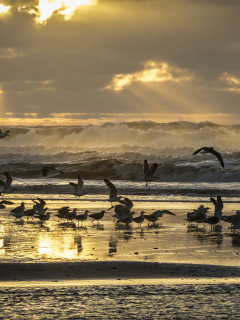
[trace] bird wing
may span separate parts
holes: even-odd
[[[215,207],[215,211],[217,207],[217,202],[214,198],[210,197],[210,199],[214,205]]]
[[[173,215],[175,216],[176,215],[168,210],[162,210],[162,212],[166,214]]]
[[[153,176],[157,169],[157,163],[153,163],[148,171],[146,176],[151,177]]]
[[[12,180],[12,179],[9,173],[8,172],[4,172],[4,175],[6,179],[6,186],[9,187],[11,186]]]
[[[144,176],[146,176],[149,170],[149,168],[148,161],[146,160],[144,160],[143,165],[143,170]]]
[[[213,149],[210,151],[210,152],[217,157],[218,160],[222,167],[224,168],[224,164],[221,154]]]
[[[110,191],[110,198],[114,198],[117,194],[117,188],[112,184],[114,183],[111,183],[108,179],[104,179],[105,184],[106,184]]]
[[[214,215],[216,216],[220,215],[221,217],[222,213],[223,207],[223,202],[221,198],[221,196],[217,196],[217,207],[216,207]]]
[[[81,188],[83,187],[84,183],[84,182],[80,176],[79,174],[77,175],[78,179],[78,187]]]
[[[42,168],[42,171],[41,169],[43,176],[45,176],[46,177],[49,170],[49,168]]]
[[[15,203],[14,202],[6,200],[1,200],[3,201],[0,201],[1,204],[11,205]]]
[[[69,185],[70,185],[76,189],[77,185],[76,183],[70,182],[69,181]]]
[[[204,150],[204,147],[203,147],[199,149],[194,152],[193,155],[197,154],[201,151]]]

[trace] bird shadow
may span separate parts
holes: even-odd
[[[104,225],[102,224],[92,224],[92,228],[99,230],[104,230]]]

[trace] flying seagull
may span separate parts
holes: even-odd
[[[82,186],[83,188],[84,183],[82,179],[79,175],[78,173],[77,178],[78,176],[78,182],[77,184],[72,182],[69,182],[70,185],[75,188],[74,195],[79,197],[83,195]]]
[[[49,171],[51,170],[55,170],[60,173],[63,174],[64,172],[57,170],[56,170],[54,166],[44,166],[41,168],[40,169],[44,177],[46,177]]]
[[[224,168],[224,164],[221,154],[213,149],[213,147],[203,147],[199,149],[192,154],[194,155],[200,153],[202,154],[207,153],[212,153],[215,157],[216,155],[216,157],[223,168]]]
[[[1,131],[1,128],[0,130],[0,138],[5,138],[3,137],[9,136],[9,130],[8,130],[4,132]]]
[[[12,193],[13,191],[12,187],[11,186],[12,182],[12,178],[8,172],[4,172],[4,175],[6,179],[6,181],[0,180],[0,185],[3,185],[4,187],[3,191],[1,192],[4,193]]]
[[[159,179],[159,177],[154,176],[155,173],[157,169],[157,163],[153,163],[150,168],[148,163],[149,162],[145,159],[143,163],[143,172],[144,176],[143,180],[146,181],[146,186],[147,186],[149,181],[152,181],[156,179]]]
[[[110,201],[112,206],[112,202],[118,201],[123,197],[121,196],[117,196],[117,189],[112,182],[111,183],[108,179],[104,179],[105,184],[106,184],[110,191],[110,193],[108,201]]]

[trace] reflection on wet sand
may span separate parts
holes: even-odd
[[[148,224],[144,223],[138,228],[137,224],[129,224],[113,223],[111,213],[105,215],[99,224],[84,220],[84,225],[77,226],[73,221],[61,221],[57,218],[53,218],[42,225],[35,220],[25,221],[9,220],[7,211],[1,215],[0,238],[0,255],[2,261],[60,261],[97,259],[102,260],[110,259],[133,260],[143,260],[167,262],[185,262],[227,264],[231,261],[233,265],[239,265],[238,257],[235,252],[240,246],[240,235],[226,228],[230,225],[223,221],[219,224],[214,226],[212,232],[209,225],[189,225],[184,222],[185,212],[175,209],[174,221],[170,216],[162,217],[161,223]]]

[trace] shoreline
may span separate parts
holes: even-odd
[[[0,263],[0,285],[11,283],[13,284],[21,282],[25,282],[29,283],[37,281],[45,282],[54,284],[67,282],[87,284],[87,282],[94,283],[106,283],[111,284],[120,282],[118,280],[126,281],[135,280],[139,283],[153,283],[165,280],[198,280],[202,279],[233,280],[240,280],[240,267],[181,263],[165,263],[147,262],[125,261],[85,261],[83,262],[77,262],[23,263]]]

